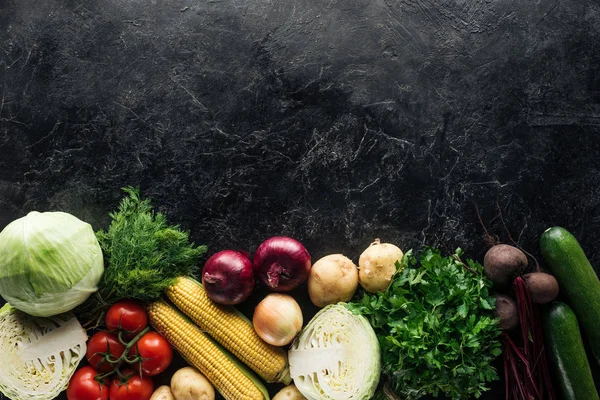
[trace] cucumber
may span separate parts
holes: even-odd
[[[576,316],[566,304],[558,302],[553,302],[542,312],[542,317],[545,340],[545,348],[557,385],[563,400],[599,400],[598,392],[595,386],[591,370],[580,333]]]
[[[600,281],[597,276],[576,238],[564,228],[558,227],[551,227],[542,234],[540,241],[541,252],[549,268],[559,283],[560,291],[569,305],[573,310],[581,326],[582,330],[587,337],[593,354],[596,360],[600,365]]]

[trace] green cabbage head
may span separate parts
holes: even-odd
[[[97,289],[97,285],[104,270],[102,251],[91,226],[70,214],[62,212],[30,212],[28,215],[12,222],[0,232],[0,295],[14,307],[30,315],[45,317],[59,314],[70,310],[82,303]]]

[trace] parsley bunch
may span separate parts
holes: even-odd
[[[348,304],[351,310],[368,318],[380,340],[383,360],[383,373],[387,378],[387,384],[393,391],[407,400],[420,398],[425,395],[437,396],[442,394],[452,399],[463,399],[472,396],[479,397],[487,388],[486,383],[499,378],[491,363],[501,352],[498,323],[492,312],[495,306],[495,299],[488,294],[492,284],[483,274],[483,266],[469,259],[465,264],[460,258],[462,251],[458,248],[454,255],[445,257],[436,249],[426,247],[417,260],[412,251],[406,252],[390,285],[384,293],[371,294],[367,293],[358,302]]]

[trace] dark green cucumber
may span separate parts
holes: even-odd
[[[542,234],[540,241],[541,252],[549,268],[559,283],[560,291],[569,305],[575,313],[583,331],[587,337],[595,359],[600,365],[600,281],[580,245],[574,236],[562,227],[551,227]]]
[[[555,388],[559,389],[563,400],[599,400],[598,392],[596,388],[579,329],[577,318],[573,311],[565,303],[554,302],[544,310],[542,316],[545,339],[545,347],[555,379]]]

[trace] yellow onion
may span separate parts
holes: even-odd
[[[258,335],[266,342],[275,346],[283,346],[289,344],[300,331],[303,323],[303,317],[300,307],[293,297],[286,294],[278,293],[271,293],[264,298],[255,308],[253,316],[253,322],[254,328]]]

